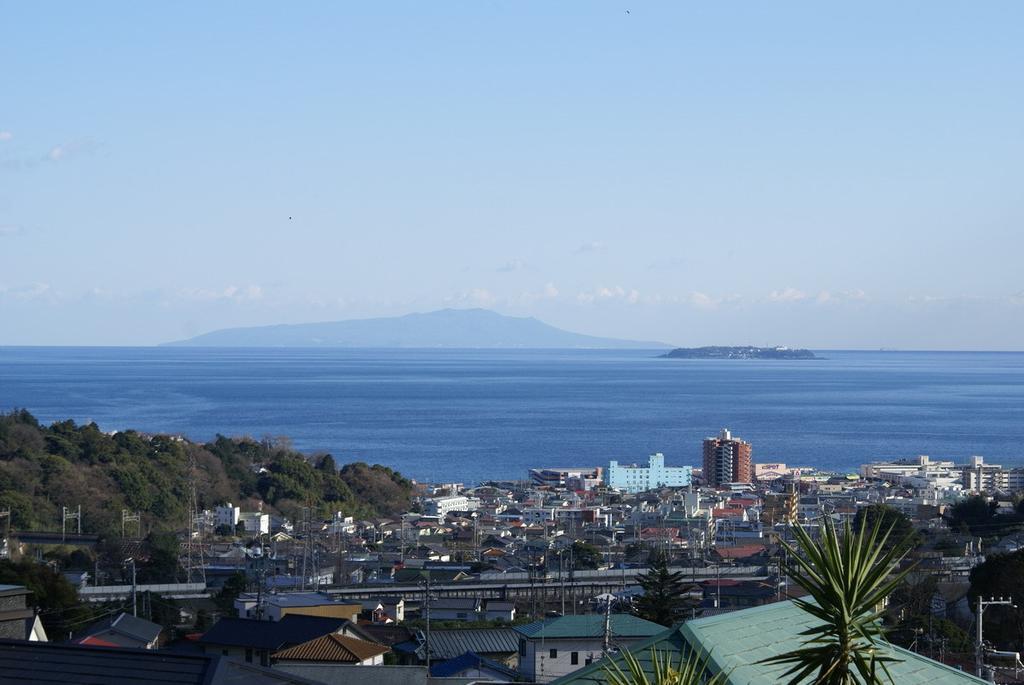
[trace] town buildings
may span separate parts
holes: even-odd
[[[874,462],[862,465],[860,471],[863,478],[883,480],[924,491],[935,499],[955,500],[967,493],[980,494],[1014,493],[1024,490],[1024,468],[1018,467],[1006,468],[998,464],[986,463],[982,456],[971,456],[965,464],[957,464],[951,460],[932,460],[928,455],[921,455],[911,459]]]

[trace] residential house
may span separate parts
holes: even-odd
[[[498,621],[512,623],[515,619],[516,611],[514,602],[495,600],[487,600],[482,611],[481,618],[488,621]]]
[[[432,630],[430,638],[430,652],[432,662],[441,662],[456,658],[466,653],[470,652],[503,664],[514,669],[518,664],[519,635],[513,628],[491,628],[487,629],[445,630]],[[419,634],[414,644],[407,644],[400,647],[396,646],[396,650],[418,652],[425,656],[425,635]]]
[[[278,651],[330,634],[341,634],[373,642],[373,637],[351,621],[336,618],[299,615],[286,615],[280,622],[270,622],[239,618],[222,618],[197,641],[205,653],[237,658],[248,663],[258,663],[265,666],[269,665],[271,656]]]
[[[75,642],[79,644],[104,646],[109,647],[125,647],[143,649],[157,649],[163,626],[123,612],[113,616],[107,617],[90,625]]]
[[[283,662],[308,663],[328,663],[332,664],[369,666],[382,665],[384,654],[390,652],[390,648],[371,641],[363,640],[342,634],[332,633],[277,652],[272,655],[272,663],[276,665]]]
[[[263,598],[262,616],[263,620],[279,621],[285,616],[291,614],[337,618],[355,621],[362,609],[362,604],[340,602],[325,593],[313,592],[264,593]],[[257,604],[257,596],[253,593],[242,593],[233,604],[240,618],[254,618],[259,610]]]
[[[546,683],[579,669],[601,658],[605,635],[604,616],[596,614],[577,616],[566,616],[536,622],[514,628],[520,637],[519,652],[519,671],[531,682]],[[631,648],[634,644],[664,631],[664,626],[626,614],[615,614],[610,617],[610,635],[612,644],[618,649]]]
[[[430,619],[438,621],[479,621],[481,609],[481,600],[477,598],[438,598],[430,600],[428,604]]]

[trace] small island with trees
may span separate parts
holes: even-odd
[[[816,360],[821,358],[808,349],[800,349],[785,347],[724,346],[706,346],[694,348],[677,348],[659,356],[663,358],[692,359],[760,359],[783,360]]]

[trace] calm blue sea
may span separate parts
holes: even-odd
[[[664,452],[670,464],[699,464],[701,439],[725,426],[753,444],[754,460],[852,471],[864,461],[921,454],[960,460],[977,453],[996,463],[1024,463],[1024,353],[823,352],[821,362],[660,360],[653,351],[580,351],[360,350],[133,348],[0,348],[0,410],[25,407],[46,422],[67,418],[82,422],[95,421],[105,430],[129,428],[178,433],[203,441],[216,435],[287,435],[302,451],[328,451],[341,462],[360,460],[385,464],[419,480],[475,482],[490,478],[520,478],[534,466],[606,465],[609,459],[640,460],[653,451]]]

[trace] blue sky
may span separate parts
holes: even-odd
[[[0,3],[0,344],[151,344],[228,326],[328,320],[477,305],[587,333],[689,344],[786,344],[824,348],[1024,349],[1024,192],[1024,4],[1015,2],[795,3],[464,2],[442,3],[35,3]]]

